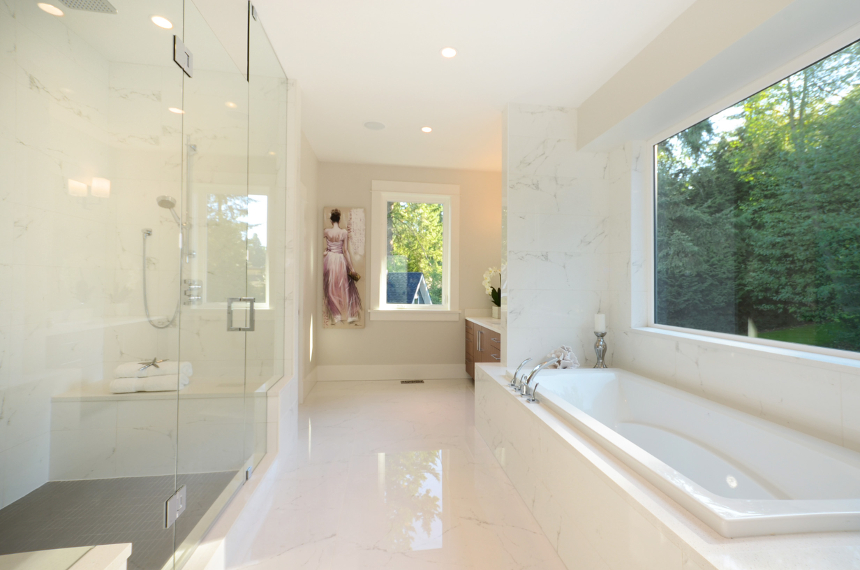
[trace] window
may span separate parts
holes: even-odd
[[[206,303],[226,303],[228,297],[245,296],[255,297],[258,308],[267,308],[269,283],[268,274],[268,195],[255,195],[208,193],[206,207],[206,268],[205,293]]]
[[[655,146],[655,324],[718,332],[860,352],[860,105],[860,42],[849,46],[660,143]]]
[[[406,183],[374,181],[373,204],[372,256],[373,292],[371,319],[414,318],[438,320],[458,319],[455,287],[456,257],[456,221],[459,187],[449,185]]]

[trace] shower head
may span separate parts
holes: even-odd
[[[63,4],[69,8],[79,10],[111,14],[116,14],[117,12],[116,8],[107,0],[60,0]]]
[[[172,197],[164,195],[157,197],[157,204],[162,208],[168,209],[173,217],[177,224],[181,226],[181,222],[179,216],[175,213],[176,200]]]
[[[160,207],[168,209],[173,209],[176,205],[176,200],[169,196],[160,196],[157,198],[157,202]]]

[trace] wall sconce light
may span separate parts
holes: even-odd
[[[72,179],[68,179],[68,191],[71,196],[82,197],[86,197],[88,193],[87,191],[88,189],[87,185],[81,182]]]
[[[92,179],[92,183],[91,188],[93,196],[101,198],[110,198],[110,189],[111,185],[110,180],[103,178],[96,178],[98,177]]]

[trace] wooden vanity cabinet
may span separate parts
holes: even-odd
[[[470,321],[466,321],[465,348],[465,353],[466,371],[473,379],[475,375],[475,364],[481,362],[500,362],[501,334]]]

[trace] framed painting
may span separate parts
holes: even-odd
[[[366,265],[366,225],[365,210],[361,208],[347,208],[325,207],[323,211],[323,258],[322,262],[323,280],[323,314],[324,328],[364,328],[365,324],[364,298]]]

